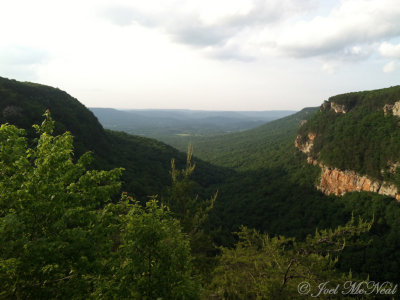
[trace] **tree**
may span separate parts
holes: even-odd
[[[139,298],[150,298],[154,296],[195,298],[197,294],[196,283],[191,276],[190,253],[187,238],[181,233],[178,221],[174,220],[165,207],[159,207],[155,201],[150,201],[144,209],[125,193],[119,203],[111,203],[112,197],[119,192],[122,168],[108,171],[86,170],[91,158],[89,152],[74,162],[72,136],[67,132],[59,136],[52,136],[54,122],[47,111],[42,126],[33,126],[40,136],[30,148],[24,135],[24,131],[6,123],[0,127],[0,298],[14,298],[19,299],[34,298],[43,299],[54,298],[79,299],[94,296],[98,297]]]
[[[209,288],[209,295],[219,299],[291,299],[301,296],[298,291],[298,285],[302,282],[309,282],[312,288],[328,280],[331,284],[343,282],[351,279],[351,274],[341,274],[335,268],[337,256],[353,238],[370,229],[372,223],[365,222],[361,220],[357,223],[352,219],[344,226],[340,226],[334,230],[316,231],[314,236],[309,235],[305,241],[297,242],[294,238],[278,237],[272,237],[244,227],[238,233],[239,241],[235,249],[222,248],[222,254],[220,258],[220,264],[215,270],[213,280]]]
[[[175,164],[175,160],[171,159],[171,176],[172,184],[168,191],[167,204],[171,209],[174,214],[181,222],[184,231],[192,237],[198,233],[206,220],[209,212],[212,208],[217,197],[217,191],[209,200],[200,199],[198,195],[193,195],[193,188],[194,182],[190,178],[195,169],[196,164],[192,162],[193,148],[189,143],[185,169],[177,170]]]
[[[106,222],[118,224],[117,236],[116,241],[118,250],[113,253],[113,257],[109,259],[108,267],[112,272],[100,279],[95,296],[100,297],[124,299],[197,299],[199,292],[199,285],[192,275],[192,268],[189,241],[186,236],[182,233],[179,221],[173,218],[167,207],[158,204],[155,198],[147,202],[144,208],[136,201],[125,194],[118,205],[108,205],[105,210],[112,216],[118,216],[115,222]]]
[[[171,179],[172,183],[168,190],[168,194],[164,201],[170,208],[172,213],[181,223],[183,232],[189,236],[191,252],[194,259],[194,265],[198,273],[202,276],[203,282],[210,279],[209,274],[215,265],[215,255],[217,251],[210,236],[204,232],[203,226],[208,217],[209,212],[213,207],[218,194],[217,192],[209,199],[202,199],[196,194],[194,194],[194,181],[191,180],[191,176],[195,170],[196,164],[192,162],[193,148],[189,143],[185,168],[181,170],[176,169],[174,158],[171,161]]]

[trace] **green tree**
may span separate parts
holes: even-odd
[[[113,205],[109,204],[105,209],[106,213],[115,220],[106,223],[118,225],[117,235],[115,239],[117,249],[108,260],[107,267],[113,271],[100,279],[95,296],[100,297],[120,299],[197,299],[199,292],[199,285],[192,275],[191,259],[189,241],[186,236],[182,233],[179,221],[173,218],[167,207],[158,204],[155,199],[147,202],[144,208],[137,201],[124,195],[120,203]]]
[[[180,170],[176,169],[174,158],[171,161],[171,177],[172,183],[168,190],[167,198],[164,200],[170,208],[174,216],[181,222],[183,231],[189,236],[191,252],[194,259],[194,265],[198,272],[202,277],[203,281],[210,279],[209,274],[212,270],[215,264],[215,259],[216,249],[210,236],[205,233],[203,226],[208,217],[209,212],[213,207],[217,196],[217,192],[209,199],[201,199],[198,194],[194,194],[194,187],[195,183],[191,178],[196,166],[192,161],[193,148],[189,143],[187,154],[186,164],[185,168]]]
[[[238,234],[240,240],[234,249],[222,248],[222,254],[220,258],[220,265],[215,269],[214,277],[209,289],[209,296],[218,299],[291,299],[301,296],[298,291],[298,285],[303,282],[308,282],[313,287],[317,287],[320,283],[328,281],[334,285],[351,279],[351,274],[341,274],[335,268],[338,255],[350,241],[357,243],[353,238],[370,229],[372,224],[361,220],[356,224],[353,218],[349,223],[334,230],[316,231],[314,236],[309,235],[305,241],[298,242],[293,238],[287,238],[282,236],[274,237],[243,227]]]
[[[167,204],[171,209],[176,217],[180,220],[184,231],[192,237],[196,235],[201,229],[208,216],[209,211],[213,208],[214,203],[217,197],[217,192],[209,200],[200,199],[198,195],[193,195],[193,189],[195,182],[191,178],[196,166],[196,164],[192,162],[193,148],[189,143],[187,154],[186,165],[184,169],[180,170],[176,169],[174,158],[171,161],[171,174],[172,184],[168,191]]]
[[[111,199],[120,189],[119,178],[123,169],[107,171],[86,170],[91,154],[85,154],[74,163],[73,150],[73,138],[68,132],[58,136],[51,135],[55,124],[47,111],[42,126],[34,126],[40,136],[30,148],[22,130],[7,124],[0,126],[0,298],[33,299],[60,298],[64,299],[103,298],[147,298],[162,297],[171,299],[196,298],[198,291],[196,282],[191,275],[191,261],[189,243],[185,235],[181,233],[179,222],[173,218],[165,207],[161,207],[153,200],[144,208],[125,194],[118,203],[112,203]]]
[[[24,131],[10,125],[5,124],[0,127],[0,267],[1,298],[32,298],[75,297],[88,293],[97,272],[102,268],[98,258],[103,256],[108,242],[104,231],[99,230],[99,208],[118,192],[120,185],[118,179],[122,170],[116,169],[109,171],[87,171],[85,167],[90,161],[90,154],[84,155],[74,164],[73,155],[72,137],[68,132],[59,136],[51,136],[54,124],[47,110],[45,120],[41,126],[34,126],[40,136],[34,148],[27,148],[27,140],[23,137]]]

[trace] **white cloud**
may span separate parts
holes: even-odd
[[[332,53],[344,53],[350,49],[364,45],[370,45],[384,39],[389,39],[400,35],[400,6],[398,0],[343,0],[339,6],[331,11],[329,15],[325,16],[317,16],[310,20],[306,21],[299,21],[291,24],[292,28],[285,28],[281,36],[278,41],[278,47],[290,55],[301,57],[305,57],[323,55],[328,55]]]
[[[207,49],[207,53],[212,52],[216,54],[211,57],[224,59],[227,57],[222,53],[228,53],[229,58],[246,59],[254,56],[254,48],[265,48],[265,38],[258,38],[266,27],[273,27],[288,18],[306,13],[315,6],[314,0],[297,1],[293,0],[260,0],[214,1],[206,0],[204,1],[166,1],[167,5],[161,6],[164,8],[156,10],[152,7],[133,5],[126,7],[118,4],[114,4],[102,9],[102,15],[114,24],[124,26],[132,24],[139,24],[146,27],[156,28],[164,32],[176,42],[202,49]],[[264,44],[253,43],[257,39]],[[233,48],[237,49],[237,54],[233,53]],[[233,43],[237,46],[232,47]]]
[[[388,63],[383,67],[383,72],[386,73],[390,73],[396,70],[397,66],[397,63],[394,61],[392,61]]]
[[[390,43],[385,42],[383,43],[382,43],[379,49],[381,55],[385,57],[392,58],[400,58],[400,44],[394,45]]]
[[[384,62],[396,61],[387,70],[399,68],[396,51],[400,36],[400,0],[145,0],[84,0],[57,1],[51,0],[0,0],[0,28],[4,28],[0,41],[0,75],[22,80],[34,80],[66,90],[88,106],[196,108],[211,109],[263,109],[300,108],[307,105],[318,105],[321,100],[336,93],[375,88],[399,84],[398,77],[382,73],[382,57],[388,57]]]
[[[322,4],[312,0],[303,1],[287,0],[256,0],[216,1],[206,0],[197,2],[193,1],[165,1],[166,5],[160,6],[155,5],[156,0],[148,0],[153,5],[131,5],[127,6],[112,5],[107,8],[106,18],[118,25],[125,25],[136,23],[148,27],[161,29],[176,42],[217,53],[229,53],[229,57],[263,57],[267,55],[280,55],[300,58],[324,56],[331,58],[357,61],[367,59],[376,49],[375,45],[383,40],[389,40],[400,35],[400,6],[397,0],[342,0],[325,15],[312,15]],[[215,55],[212,57],[225,59],[224,55]]]

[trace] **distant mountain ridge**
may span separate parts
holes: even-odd
[[[206,136],[246,130],[250,129],[271,121],[294,113],[296,111],[210,111],[175,109],[155,109],[121,110],[106,108],[89,108],[97,117],[103,126],[108,129],[124,131],[131,134],[141,135],[156,138],[163,141],[168,142],[168,139],[181,135],[192,136]]]

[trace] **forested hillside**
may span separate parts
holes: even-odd
[[[27,131],[5,124],[0,128],[0,234],[0,281],[5,283],[0,290],[0,298],[88,298],[151,298],[164,296],[168,299],[291,299],[298,296],[297,287],[303,277],[312,282],[372,279],[378,281],[398,282],[400,263],[400,205],[394,198],[367,192],[348,193],[342,197],[326,195],[315,188],[322,171],[317,164],[308,164],[306,154],[295,148],[296,134],[308,134],[308,130],[330,133],[320,139],[316,138],[313,150],[318,159],[345,158],[328,150],[326,142],[334,149],[350,146],[350,133],[356,132],[357,147],[344,150],[358,165],[366,170],[367,156],[359,147],[364,147],[375,157],[382,157],[384,161],[395,158],[398,122],[395,103],[398,96],[398,88],[333,97],[328,101],[344,106],[333,106],[346,112],[333,112],[329,109],[306,108],[295,114],[246,131],[193,140],[194,158],[156,140],[103,129],[92,113],[65,92],[50,87],[0,78],[0,121],[18,125]],[[384,134],[377,141],[374,136],[361,134],[370,124],[381,130],[370,129],[374,135]],[[88,150],[94,151],[94,160],[91,164],[88,154],[80,156]]]
[[[214,164],[234,169],[236,174],[229,178],[221,187],[216,208],[211,215],[212,224],[222,229],[217,236],[221,238],[231,236],[220,233],[235,231],[242,224],[270,233],[302,238],[307,234],[313,232],[313,228],[331,228],[343,223],[352,214],[375,219],[370,236],[372,242],[368,249],[354,249],[341,256],[340,266],[351,266],[353,271],[368,274],[373,278],[397,278],[395,268],[399,266],[400,253],[396,247],[400,241],[396,234],[399,229],[400,206],[393,198],[365,192],[349,193],[342,197],[327,196],[316,190],[321,171],[319,166],[307,163],[307,155],[296,149],[294,142],[297,134],[318,120],[321,126],[329,127],[332,123],[330,119],[321,117],[318,108],[308,108],[298,113],[245,132],[198,140],[193,140],[195,155]],[[362,138],[370,135],[360,135],[357,143],[351,145],[358,146],[365,144],[382,147]],[[384,95],[381,103],[392,103],[393,99]],[[373,155],[380,155],[377,148]],[[358,153],[351,153],[353,159]],[[377,113],[384,117],[383,111]],[[385,116],[390,120],[393,116]],[[374,92],[379,95],[382,91]],[[355,128],[360,123],[355,123]],[[325,148],[328,153],[330,148]]]
[[[400,161],[400,132],[399,117],[394,106],[396,101],[400,101],[400,86],[371,91],[349,93],[332,97],[322,105],[320,110],[300,129],[299,134],[301,139],[305,140],[308,133],[316,134],[310,153],[310,157],[323,163],[344,170],[353,170],[362,175],[368,175],[374,178],[389,180],[400,184],[397,173],[390,170],[396,167],[396,163]]]
[[[183,166],[186,158],[185,154],[163,143],[152,139],[130,135],[120,132],[104,130],[94,115],[76,99],[72,97],[65,92],[52,87],[26,82],[19,82],[0,77],[0,122],[14,124],[27,130],[28,137],[34,137],[33,124],[40,124],[45,110],[49,109],[55,121],[55,133],[62,133],[67,130],[75,137],[74,142],[77,157],[87,151],[93,151],[95,158],[92,167],[104,169],[109,169],[117,167],[124,167],[122,179],[124,183],[122,188],[140,199],[147,199],[147,196],[159,194],[171,182],[169,173],[171,161],[174,157],[178,166]],[[224,170],[199,161],[196,176],[206,185],[217,183],[223,176]],[[209,173],[215,174],[210,178]]]
[[[238,170],[245,170],[256,169],[280,165],[283,163],[278,159],[290,157],[287,152],[293,150],[292,143],[302,120],[308,119],[318,108],[306,108],[294,114],[247,131],[193,140],[191,142],[194,147],[196,155],[218,165],[234,168]]]

